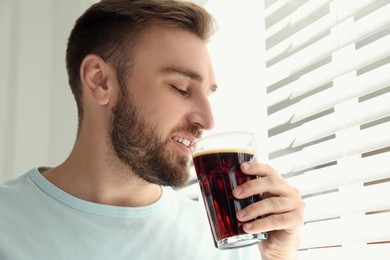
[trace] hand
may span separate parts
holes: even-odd
[[[299,193],[298,189],[289,185],[286,180],[273,169],[270,166],[256,162],[241,163],[241,169],[245,174],[254,175],[261,177],[247,182],[237,187],[233,190],[233,194],[236,198],[241,199],[258,194],[262,194],[262,200],[252,204],[237,213],[238,220],[244,222],[257,218],[257,219],[251,222],[244,224],[243,228],[245,232],[250,233],[268,232],[268,237],[264,242],[259,245],[263,260],[268,259],[276,260],[277,259],[294,259],[297,250],[299,245],[299,232],[303,222],[304,204]]]

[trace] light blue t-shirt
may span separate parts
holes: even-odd
[[[143,207],[123,207],[104,205],[81,200],[61,190],[45,179],[37,169],[33,169],[25,174],[0,186],[0,259],[4,260],[45,259],[94,259],[138,259],[142,260],[161,259],[165,260],[184,259],[199,259],[203,260],[214,259],[260,259],[257,246],[231,250],[221,250],[214,248],[207,218],[201,205],[182,196],[170,188],[164,188],[162,197],[154,204]]]

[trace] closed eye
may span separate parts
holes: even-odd
[[[176,85],[171,85],[172,88],[177,92],[183,96],[185,96],[189,94],[188,92],[180,88],[175,86]]]

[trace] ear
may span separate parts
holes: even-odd
[[[80,76],[83,87],[85,94],[90,96],[97,104],[102,105],[107,105],[110,100],[110,95],[112,91],[109,78],[111,74],[111,68],[103,59],[96,55],[90,54],[85,57],[82,62],[80,68]]]

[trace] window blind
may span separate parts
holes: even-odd
[[[268,148],[269,162],[292,184],[299,188],[306,203],[305,220],[301,235],[301,244],[298,259],[388,259],[390,250],[390,146],[390,0],[264,0],[265,19],[266,69]]]

